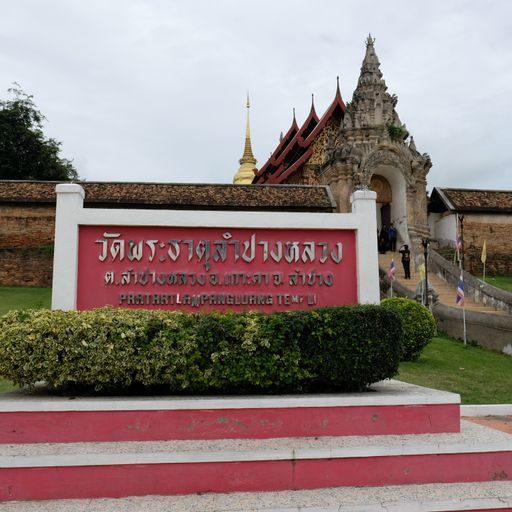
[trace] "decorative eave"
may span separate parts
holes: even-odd
[[[284,160],[291,150],[298,145],[301,147],[305,147],[304,138],[304,133],[308,131],[310,135],[311,132],[318,123],[319,119],[315,111],[314,106],[312,106],[308,115],[308,116],[292,139],[284,149],[274,163],[275,165],[279,166]],[[311,130],[309,131],[309,127]]]
[[[428,208],[429,212],[439,213],[443,211],[454,211],[455,209],[453,205],[445,195],[442,189],[437,187],[434,187],[430,196]]]
[[[341,108],[342,118],[346,110],[346,106],[342,98],[339,86],[339,80],[338,82],[335,97],[331,104],[326,111],[312,132],[307,138],[305,142],[309,145],[318,135],[323,129],[335,113],[337,108]]]
[[[267,163],[271,163],[275,165],[278,160],[280,156],[287,147],[291,142],[299,131],[299,127],[294,112],[292,123],[289,129],[283,137],[277,147],[271,155]]]
[[[294,172],[312,156],[313,150],[310,146],[303,155],[287,168],[285,169],[283,164],[274,175],[270,176],[266,183],[271,184],[279,184]]]
[[[254,183],[271,183],[279,184],[288,177],[307,161],[312,154],[311,145],[339,108],[342,118],[346,110],[346,106],[342,98],[338,82],[335,97],[321,119],[317,118],[313,105],[308,117],[300,129],[281,154],[277,161],[269,160],[256,175]],[[298,147],[305,151],[289,167],[285,167],[284,159],[293,149]],[[317,123],[305,139],[302,136],[308,126],[313,120]],[[265,172],[268,174],[265,179]]]
[[[316,113],[313,102],[308,116],[300,128],[297,126],[295,115],[294,116],[292,126],[285,137],[283,139],[264,166],[256,174],[256,176],[261,176],[267,171],[269,167],[279,168],[282,164],[289,153],[298,146],[301,148],[305,148],[306,146],[304,142],[304,134],[310,135],[318,123],[319,119]],[[294,134],[289,138],[293,129],[296,129]]]

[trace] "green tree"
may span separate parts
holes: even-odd
[[[46,138],[42,132],[44,117],[33,102],[33,96],[26,94],[16,83],[12,88],[8,89],[8,93],[12,95],[14,99],[6,100],[0,100],[0,179],[29,180],[46,180],[67,181],[77,179],[78,175],[71,161],[60,156],[61,143],[52,138]]]

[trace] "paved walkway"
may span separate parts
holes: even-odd
[[[491,428],[507,433],[512,435],[512,416],[486,416],[484,417],[466,417],[463,419]]]

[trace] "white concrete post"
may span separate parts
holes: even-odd
[[[357,276],[359,295],[359,303],[368,303],[379,304],[380,300],[378,258],[377,235],[376,206],[376,192],[369,190],[357,190],[351,196],[352,211],[356,216],[359,227],[357,231]]]
[[[52,298],[52,309],[72,310],[76,309],[77,281],[78,253],[78,231],[79,219],[82,212],[85,193],[83,188],[76,184],[58,184],[56,188],[57,199],[56,208],[55,235]]]

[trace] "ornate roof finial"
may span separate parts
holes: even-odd
[[[234,184],[248,184],[252,183],[255,174],[256,168],[255,166],[257,161],[254,157],[252,150],[250,134],[250,119],[249,115],[250,105],[249,94],[247,91],[247,98],[246,105],[247,111],[246,128],[245,143],[243,155],[239,161],[241,165],[233,180]]]
[[[279,138],[279,142],[281,142],[283,140],[284,136],[282,131],[281,130]]]
[[[316,115],[314,101],[314,95],[312,92],[311,97],[311,105],[310,114],[312,114]]]
[[[293,107],[293,122],[296,122],[296,116],[295,107]]]
[[[254,158],[252,155],[251,143],[250,138],[250,128],[249,113],[250,107],[249,92],[247,92],[247,99],[246,106],[247,110],[246,127],[246,146],[244,152],[244,157],[248,149],[250,153],[250,157]]]
[[[340,83],[339,76],[337,76],[336,79],[337,83],[336,87],[336,91],[335,96],[339,96],[341,99]]]
[[[375,38],[372,38],[371,34],[370,32],[366,41],[366,46],[373,46],[373,45],[375,42]]]

